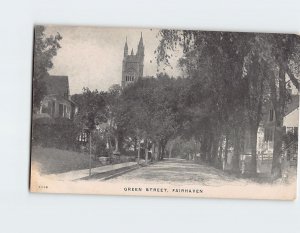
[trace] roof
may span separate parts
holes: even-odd
[[[69,87],[68,76],[56,76],[52,75],[46,78],[45,77],[45,81],[47,90],[47,95],[57,95],[63,97],[68,96],[69,94]]]
[[[287,115],[299,107],[299,96],[297,95],[291,95],[291,97],[286,106],[285,116]]]

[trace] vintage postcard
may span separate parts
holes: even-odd
[[[120,195],[226,198],[270,199],[291,200],[296,198],[296,188],[298,150],[300,55],[300,36],[295,34],[251,33],[164,29],[85,27],[79,26],[36,25],[34,31],[32,89],[32,116],[30,192]]]

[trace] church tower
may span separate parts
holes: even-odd
[[[139,79],[137,78],[141,78],[143,77],[144,59],[144,47],[142,33],[141,34],[141,35],[136,54],[135,55],[133,50],[132,48],[130,56],[128,53],[127,37],[124,48],[124,53],[122,69],[122,84],[121,82],[122,87],[124,87],[129,84],[134,82]]]

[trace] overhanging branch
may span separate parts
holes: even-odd
[[[290,79],[295,87],[296,87],[298,91],[299,89],[299,81],[294,75],[288,66],[287,65],[286,70],[287,73],[290,78]]]

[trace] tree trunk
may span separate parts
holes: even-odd
[[[273,150],[272,169],[271,171],[272,175],[274,178],[278,178],[282,175],[280,158],[281,156],[282,142],[283,128],[281,127],[277,127],[275,126],[274,134],[274,138],[273,143],[274,141]]]
[[[202,161],[206,161],[206,146],[207,142],[206,138],[206,134],[205,134],[201,136],[200,148],[201,158]]]
[[[172,152],[175,142],[175,140],[170,143],[171,145],[170,144],[169,155],[169,160],[172,156]]]
[[[237,173],[241,172],[240,171],[239,165],[240,157],[240,142],[239,133],[237,131],[239,130],[235,130],[234,135],[234,151],[232,161],[232,170]]]
[[[119,141],[117,136],[115,136],[115,152],[119,152]]]
[[[135,137],[134,142],[134,152],[136,152],[137,148],[137,139]]]
[[[155,143],[152,143],[152,149],[151,160],[152,162],[155,158],[155,152],[156,154],[155,147]]]
[[[212,162],[215,167],[218,167],[219,166],[218,157],[219,140],[219,139],[220,138],[215,135],[213,138],[212,149]]]
[[[223,146],[224,139],[225,138],[221,137],[218,144],[218,158],[223,158],[224,149]]]
[[[223,170],[225,170],[227,164],[228,158],[228,143],[229,145],[228,140],[228,136],[227,134],[225,139],[226,141],[225,142],[225,146],[224,151],[225,149],[224,154],[224,163]]]
[[[206,150],[206,161],[210,163],[210,164],[212,163],[212,159],[213,143],[213,138],[212,133],[209,133],[208,136],[208,138]]]
[[[109,148],[111,151],[112,147],[111,137],[109,135]]]
[[[162,151],[161,155],[161,159],[162,161],[165,155],[165,149],[166,143],[164,142],[160,143],[162,144],[161,147]]]
[[[110,149],[109,139],[107,135],[106,138],[106,149]]]
[[[140,153],[141,149],[140,144],[140,140],[138,139],[137,138],[138,142],[138,164],[140,164]]]
[[[162,159],[161,158],[161,142],[158,142],[158,160]]]
[[[285,70],[283,66],[281,66],[279,70],[279,80],[278,91],[276,91],[277,86],[274,80],[272,78],[271,89],[271,94],[275,115],[274,137],[273,142],[274,142],[273,147],[273,153],[272,168],[271,172],[274,179],[275,178],[281,177],[282,174],[281,169],[281,165],[280,160],[282,148],[283,126],[283,119],[285,107],[286,99],[286,97]],[[276,95],[279,94],[278,96]]]
[[[251,151],[251,159],[250,170],[251,174],[256,175],[257,173],[257,134],[258,128],[256,124],[255,125],[251,124],[253,125],[250,124],[250,133]]]
[[[148,143],[148,139],[146,139],[146,143],[145,154],[145,159],[146,165],[148,162],[148,145],[149,147]]]

